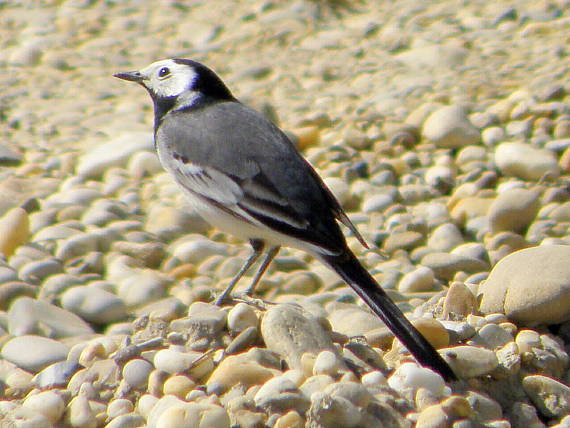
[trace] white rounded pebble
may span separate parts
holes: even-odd
[[[50,421],[50,420],[40,413],[25,407],[17,407],[12,409],[6,414],[0,412],[2,415],[2,426],[8,428],[53,428],[54,426]]]
[[[153,409],[153,408],[159,400],[159,398],[153,395],[149,394],[143,394],[139,399],[136,404],[136,409],[144,418],[148,419],[149,415]]]
[[[496,149],[494,158],[496,164],[503,175],[513,176],[527,180],[539,180],[548,172],[557,177],[560,171],[556,158],[553,153],[549,150],[537,148],[529,144],[513,142],[501,143]]]
[[[133,154],[131,158],[127,167],[130,174],[134,177],[139,179],[144,177],[147,175],[153,175],[157,173],[162,171],[162,166],[157,155],[149,151],[140,151]]]
[[[0,254],[3,254],[7,258],[13,254],[16,248],[28,240],[30,231],[30,227],[28,213],[23,209],[19,207],[16,207],[4,214],[0,219]]]
[[[61,396],[55,392],[51,391],[45,391],[27,397],[22,405],[27,408],[41,414],[47,418],[52,424],[56,424],[63,416],[65,409],[65,403]]]
[[[154,357],[154,364],[155,368],[170,374],[176,374],[185,372],[189,369],[195,357],[185,353],[169,349],[164,349],[157,352]]]
[[[308,412],[311,419],[321,426],[331,427],[336,426],[349,428],[354,427],[359,425],[362,418],[362,413],[359,408],[355,406],[348,400],[342,397],[333,397],[328,394],[319,391],[311,395],[311,406]]]
[[[383,386],[387,385],[387,380],[383,373],[379,371],[373,371],[369,372],[362,376],[361,380],[363,385],[367,387],[367,388],[371,388]]]
[[[329,385],[333,384],[335,381],[331,376],[325,375],[318,375],[314,376],[310,376],[301,384],[299,388],[305,396],[310,397],[313,393],[318,391],[322,391]]]
[[[141,306],[159,299],[163,297],[167,287],[170,283],[169,279],[163,275],[155,271],[149,270],[140,270],[130,275],[126,278],[120,281],[118,288],[117,293],[127,307],[134,307]]]
[[[120,415],[110,421],[104,428],[137,428],[145,426],[145,419],[140,415],[132,413]]]
[[[481,135],[483,143],[488,146],[495,146],[501,142],[506,138],[506,134],[503,128],[497,126],[493,126],[483,130]]]
[[[398,391],[409,389],[415,391],[420,388],[424,388],[428,390],[437,397],[442,397],[449,394],[449,391],[445,384],[445,382],[440,375],[429,369],[417,366],[415,363],[403,363],[388,379],[388,385],[392,388]]]
[[[163,411],[156,421],[156,428],[230,428],[230,420],[226,410],[219,406],[197,403],[185,403],[172,406]]]
[[[542,414],[548,418],[558,418],[570,414],[570,387],[552,378],[540,375],[531,375],[524,378],[522,382],[523,389],[540,412]]]
[[[67,408],[66,417],[66,421],[72,428],[97,428],[97,422],[96,417],[90,406],[87,398],[80,395],[72,399]]]
[[[258,327],[258,319],[254,309],[250,306],[241,302],[236,305],[228,312],[227,321],[228,326],[229,330],[235,333],[238,333],[250,327]]]
[[[432,269],[424,266],[419,266],[412,271],[405,274],[398,284],[398,290],[402,292],[414,292],[429,291],[433,289],[435,278],[435,276]]]
[[[153,134],[144,132],[146,133],[126,133],[106,143],[100,145],[82,155],[78,160],[77,171],[80,176],[88,178],[95,178],[99,177],[106,171],[112,167],[125,165],[123,163],[135,153],[144,150],[153,150]]]
[[[135,409],[131,401],[127,399],[115,399],[108,403],[107,410],[107,415],[111,418],[115,418],[118,416],[130,413]]]
[[[197,239],[189,240],[181,243],[175,246],[173,250],[173,256],[180,260],[183,263],[190,263],[197,264],[214,255],[218,255],[227,256],[228,250],[227,245],[216,243],[212,241],[204,239],[202,236]]]
[[[25,335],[10,339],[2,348],[1,354],[3,358],[11,362],[24,369],[35,373],[56,362],[65,360],[69,349],[66,345],[55,340],[39,336]]]
[[[121,299],[115,295],[111,293],[95,287],[79,286],[70,288],[63,293],[61,297],[61,304],[65,309],[78,315],[85,320],[97,324],[106,324],[123,320],[127,315],[127,310],[125,305]]]
[[[434,143],[439,147],[446,148],[456,148],[477,143],[480,138],[479,130],[471,123],[464,108],[456,105],[445,106],[433,112],[425,121],[422,128],[422,136]]]
[[[134,389],[144,390],[146,387],[148,382],[148,378],[150,374],[154,368],[151,363],[144,359],[132,359],[125,364],[123,368],[122,373],[124,380]]]
[[[570,319],[570,265],[566,262],[570,256],[570,247],[566,245],[548,245],[528,248],[514,252],[503,258],[495,265],[486,281],[479,286],[479,292],[482,296],[480,310],[483,314],[504,313],[511,321],[529,324],[544,323],[550,324],[561,323]]]
[[[456,347],[442,349],[439,351],[458,376],[463,378],[476,377],[491,372],[498,366],[499,362],[495,353],[490,350],[473,346],[454,346]]]
[[[99,247],[100,235],[93,233],[86,233],[80,232],[60,242],[59,241],[55,256],[62,260],[67,261],[86,254],[90,252],[97,251]]]
[[[291,381],[288,377],[284,376],[278,376],[270,379],[262,385],[254,396],[254,400],[257,405],[264,402],[269,398],[274,397],[282,393],[287,392],[298,391],[296,384]]]
[[[394,203],[394,198],[389,194],[377,194],[366,197],[362,204],[362,212],[369,214],[375,212],[381,212],[383,211]]]
[[[514,340],[510,332],[507,331],[498,325],[496,324],[487,324],[479,330],[478,334],[481,338],[487,347],[494,349],[501,347]]]
[[[322,374],[332,376],[336,376],[338,372],[343,366],[336,354],[328,350],[324,350],[318,354],[313,367],[313,375],[320,375]]]

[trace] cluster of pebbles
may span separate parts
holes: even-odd
[[[4,52],[0,52],[0,63],[9,70],[0,121],[7,125],[1,134],[14,145],[1,143],[0,292],[0,426],[23,428],[320,427],[515,428],[570,427],[570,97],[567,36],[570,25],[568,2],[442,2],[418,7],[415,1],[399,1],[398,10],[371,2],[227,2],[217,10],[204,2],[191,7],[168,1],[154,15],[144,2],[57,2],[34,7],[24,15],[20,4],[3,5]],[[411,320],[451,365],[461,381],[446,384],[438,374],[417,365],[404,347],[336,275],[302,252],[283,248],[259,286],[257,299],[238,299],[219,308],[210,302],[236,273],[250,252],[243,244],[215,230],[192,212],[154,154],[149,101],[143,91],[113,82],[109,74],[182,53],[220,67],[235,91],[277,121],[273,108],[259,101],[272,98],[284,127],[341,202],[372,248],[366,251],[349,235],[349,245]]]

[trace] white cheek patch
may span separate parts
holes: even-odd
[[[171,60],[162,60],[154,63],[142,70],[141,74],[145,75],[148,79],[145,83],[147,87],[159,97],[175,97],[180,95],[187,91],[191,91],[197,78],[197,74],[193,68],[183,64],[179,64]],[[171,72],[167,77],[161,79],[158,75],[160,70],[166,66]]]

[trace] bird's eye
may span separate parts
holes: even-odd
[[[164,67],[159,70],[158,75],[159,78],[163,78],[169,75],[170,73],[170,71],[168,67]]]

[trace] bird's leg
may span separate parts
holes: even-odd
[[[265,246],[264,241],[259,239],[251,239],[250,244],[253,250],[253,252],[242,266],[238,272],[230,282],[229,284],[220,295],[216,298],[215,303],[216,305],[221,306],[226,299],[230,296],[234,288],[238,282],[241,278],[247,271],[257,260],[261,255]]]
[[[257,272],[256,273],[254,278],[251,283],[245,291],[245,296],[250,296],[254,293],[255,288],[272,261],[278,253],[280,249],[279,245],[271,248],[266,254]]]

